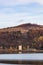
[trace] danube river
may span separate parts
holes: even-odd
[[[0,60],[11,60],[9,61],[16,60],[20,60],[25,61],[23,60],[28,61],[33,60],[31,61],[43,61],[43,53],[30,53],[32,54],[28,53],[30,54],[0,54]],[[34,64],[4,64],[0,63],[0,65],[36,65]],[[40,64],[41,63],[39,62],[39,64],[37,64],[38,65],[39,65],[43,65],[43,64]]]

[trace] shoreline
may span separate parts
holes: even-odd
[[[43,53],[43,50],[38,50],[34,49],[24,50],[15,50],[17,51],[13,50],[10,50],[6,49],[8,50],[4,49],[0,49],[0,54],[13,54],[24,53],[22,54],[27,53]]]

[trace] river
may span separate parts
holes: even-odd
[[[32,54],[28,53],[30,54],[0,54],[0,60],[39,60],[43,61],[43,53],[30,53]],[[4,64],[0,63],[0,65],[36,65],[34,64]],[[43,64],[39,64],[42,65],[43,65]],[[38,64],[37,63],[37,65],[38,65]]]

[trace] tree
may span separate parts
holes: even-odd
[[[34,47],[38,49],[42,48],[40,47],[43,46],[43,36],[40,36],[37,38],[38,37],[34,38],[33,43]]]

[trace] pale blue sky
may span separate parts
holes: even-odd
[[[43,0],[0,0],[0,28],[9,27],[14,26],[25,23],[34,23],[43,25]]]

